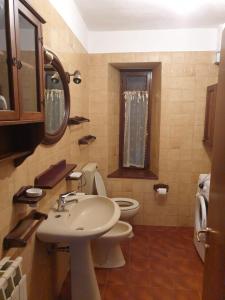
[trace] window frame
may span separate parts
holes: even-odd
[[[150,168],[150,152],[151,134],[150,136],[151,130],[151,95],[152,75],[153,73],[151,69],[123,69],[125,70],[120,70],[120,109],[119,132],[119,168],[125,170],[149,170]],[[124,167],[123,164],[124,139],[124,135],[125,115],[125,104],[124,100],[123,93],[125,89],[125,80],[128,76],[132,75],[136,77],[141,76],[141,77],[146,76],[147,80],[147,90],[149,93],[148,110],[147,131],[147,136],[145,156],[145,164],[144,168],[130,167]]]

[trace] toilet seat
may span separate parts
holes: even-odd
[[[110,198],[118,204],[121,210],[122,211],[126,211],[135,209],[139,207],[140,206],[138,201],[135,200],[130,198],[117,197],[115,198]],[[105,187],[101,174],[97,171],[96,171],[94,176],[95,180],[96,190],[98,195],[103,196],[107,196]]]
[[[130,198],[117,197],[115,198],[111,198],[112,200],[118,204],[121,210],[122,211],[126,211],[135,209],[139,207],[140,205],[138,201]]]

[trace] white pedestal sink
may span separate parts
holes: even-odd
[[[50,211],[48,217],[40,226],[37,231],[37,236],[41,241],[49,243],[56,243],[65,242],[69,244],[71,257],[71,276],[72,300],[99,300],[101,299],[95,274],[90,247],[90,241],[100,236],[110,230],[117,222],[120,216],[120,209],[118,205],[110,199],[106,197],[96,196],[84,196],[77,200],[79,202],[68,206],[64,212],[57,212],[55,208]]]

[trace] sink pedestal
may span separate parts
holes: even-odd
[[[71,243],[70,247],[71,261],[71,282],[72,296],[72,300],[88,300],[86,299],[95,300],[101,300],[101,298],[95,273],[92,257],[90,244],[90,240],[82,240],[84,241],[75,242]]]
[[[51,209],[48,215],[48,219],[41,223],[37,231],[37,236],[41,241],[54,244],[63,243],[69,244],[71,257],[71,284],[72,300],[101,300],[101,298],[97,282],[91,252],[90,241],[99,237],[110,230],[117,222],[120,216],[120,209],[118,205],[109,198],[100,196],[92,195],[78,198],[78,202],[67,206],[67,210],[61,213],[58,212],[55,208]]]

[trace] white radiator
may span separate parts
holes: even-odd
[[[22,257],[19,257],[14,260],[11,260],[10,257],[5,257],[7,258],[3,258],[0,262],[0,300],[27,300],[27,292],[26,279],[26,275],[22,275],[21,269]]]

